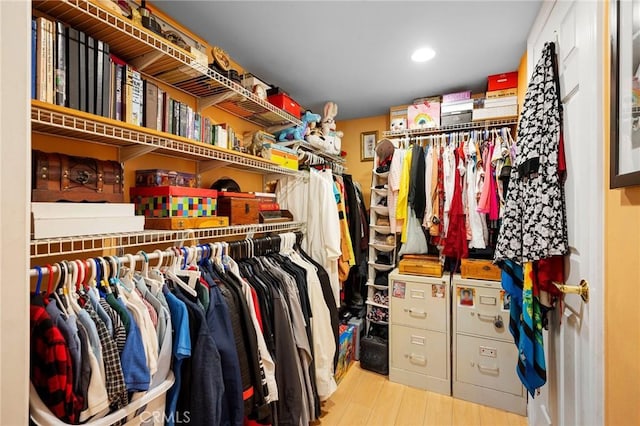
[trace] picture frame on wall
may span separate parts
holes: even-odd
[[[640,185],[640,23],[632,17],[640,14],[640,0],[626,1],[610,0],[611,75],[610,100],[611,104],[610,127],[610,188],[617,188]]]
[[[378,131],[370,131],[366,132],[361,132],[361,161],[373,161],[375,156],[375,149],[378,138]]]

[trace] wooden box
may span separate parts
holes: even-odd
[[[152,169],[148,170],[136,170],[136,178],[135,185],[139,187],[168,186],[197,187],[196,176],[195,174],[186,173],[169,170],[157,169]]]
[[[260,201],[257,199],[244,196],[230,196],[221,196],[218,201],[218,213],[222,216],[228,216],[230,225],[259,224],[259,209]]]
[[[418,275],[436,277],[441,277],[443,273],[442,263],[440,261],[438,256],[420,255],[404,255],[402,261],[401,259],[398,265],[400,274]]]
[[[54,202],[59,201],[82,202],[109,202],[120,203],[124,202],[123,171],[121,164],[115,161],[105,161],[92,158],[71,156],[57,153],[50,153],[34,150],[32,154],[32,202]]]
[[[462,278],[478,279],[496,281],[501,281],[501,269],[490,260],[476,259],[461,259],[461,274]]]
[[[172,230],[194,229],[207,228],[224,227],[229,225],[228,217],[220,216],[213,216],[209,217],[200,217],[196,218],[190,217],[153,218],[146,218],[145,223],[145,229]]]
[[[130,190],[131,200],[136,206],[136,214],[146,216],[147,218],[200,217],[210,217],[216,215],[217,199],[218,191],[210,189],[181,187],[175,186],[162,186],[158,187],[132,187]]]

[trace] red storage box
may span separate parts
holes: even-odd
[[[301,114],[300,109],[300,105],[296,101],[292,99],[287,95],[283,93],[267,96],[267,101],[277,107],[284,110],[292,115],[297,118],[300,118]]]
[[[172,186],[161,186],[159,187],[132,187],[130,190],[131,201],[135,204],[136,215],[143,215],[150,218],[181,217],[208,217],[216,215],[217,201],[218,191],[209,189]]]
[[[518,71],[513,71],[515,72],[511,72],[488,76],[488,87],[487,91],[494,91],[507,89],[518,88]]]

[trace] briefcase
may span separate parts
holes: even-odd
[[[124,186],[123,170],[121,164],[115,161],[105,161],[92,158],[71,156],[58,153],[50,153],[34,150],[32,154],[32,202],[55,202],[59,201],[80,202],[109,202],[120,203],[124,202],[123,190]]]
[[[389,369],[389,359],[388,340],[386,340],[376,336],[366,336],[361,339],[360,346],[360,366],[365,369],[384,375],[388,375]]]

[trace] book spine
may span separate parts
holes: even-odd
[[[112,65],[110,59],[110,47],[107,43],[103,43],[103,79],[102,102],[102,115],[105,117],[112,117],[111,106],[112,106],[113,86]]]
[[[79,45],[78,49],[79,55],[79,101],[80,106],[79,109],[86,112],[87,110],[87,62],[86,58],[87,56],[86,35],[81,30],[78,34],[78,41]]]
[[[86,97],[87,112],[94,114],[96,113],[96,41],[92,36],[87,36],[86,41],[87,50],[86,54],[87,84],[86,82],[87,90],[87,99]]]
[[[180,121],[180,102],[176,100],[174,100],[173,105],[173,129],[172,134],[177,135],[179,135]]]
[[[115,67],[115,84],[114,91],[115,89],[114,110],[115,115],[114,117],[116,120],[123,121],[123,69],[122,65],[114,63]]]
[[[31,56],[31,99],[37,99],[37,70],[38,54],[37,39],[38,41],[37,32],[37,23],[35,19],[32,19],[31,23],[32,33]]]
[[[170,127],[172,110],[171,98],[167,92],[163,93],[164,99],[164,109],[163,114],[164,112],[163,123],[163,132],[171,133]]]
[[[186,138],[187,132],[188,120],[187,105],[182,103],[180,103],[179,108],[179,131],[178,135]]]
[[[144,102],[144,90],[141,76],[139,72],[135,70],[132,70],[133,83],[132,90],[132,104],[133,108],[132,117],[132,123],[139,126],[143,126]]]
[[[127,123],[133,124],[133,107],[132,103],[133,89],[133,70],[128,64],[124,68],[125,81],[124,85],[123,110],[126,124]]]
[[[198,113],[194,113],[194,136],[193,138],[198,141],[202,141],[201,122],[201,118],[199,114]]]
[[[46,26],[47,30],[47,102],[54,104],[55,99],[55,71],[54,67],[55,57],[55,33],[54,22],[47,20]]]
[[[157,97],[156,121],[155,125],[155,129],[159,131],[163,131],[164,104],[164,98],[165,94],[164,90],[158,88]]]
[[[96,48],[95,63],[95,104],[94,108],[97,115],[103,116],[103,107],[104,63],[104,44],[101,40],[97,40]]]
[[[194,131],[195,127],[194,122],[194,114],[192,108],[189,106],[187,106],[187,131],[185,136],[190,139],[194,139]]]
[[[67,70],[66,74],[67,104],[69,108],[80,110],[80,101],[79,82],[80,78],[79,51],[79,35],[78,31],[72,28],[67,28]]]
[[[152,82],[148,80],[143,80],[144,88],[144,95],[145,93],[144,102],[144,113],[144,127],[155,129],[157,125],[158,96],[158,89],[156,85]]]
[[[67,61],[66,44],[66,31],[64,25],[60,22],[56,22],[55,27],[56,31],[55,36],[56,45],[55,54],[55,101],[56,105],[67,106],[66,95],[66,65]]]

